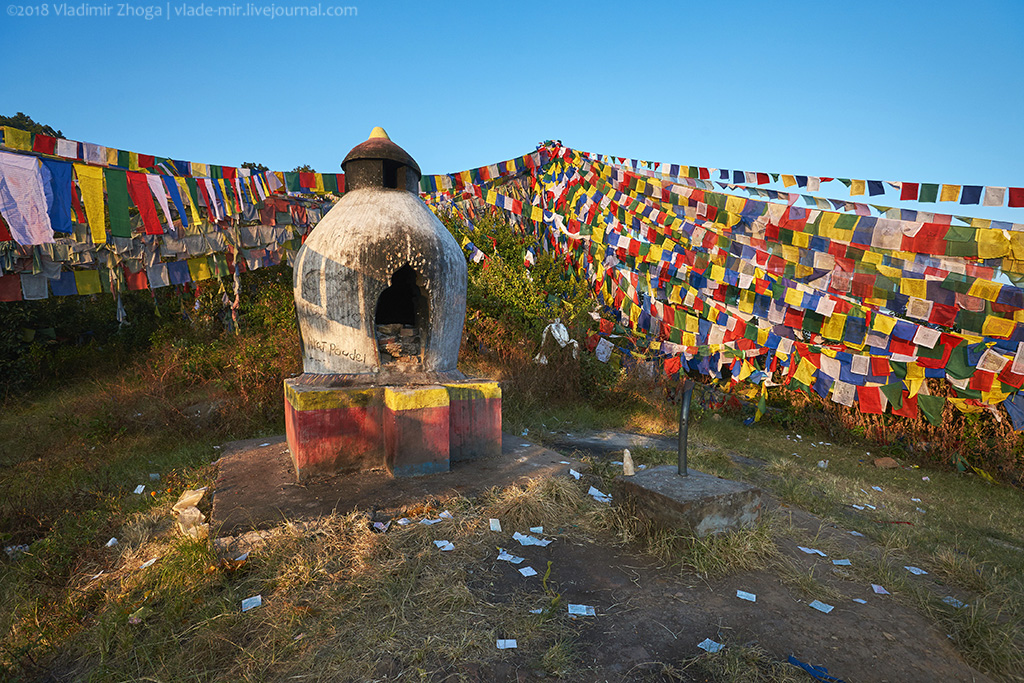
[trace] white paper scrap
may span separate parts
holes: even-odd
[[[400,525],[407,525],[411,524],[411,521],[407,518],[404,517],[399,519],[398,518],[397,523]]]
[[[872,490],[879,492],[883,492],[883,490],[881,487],[877,486],[871,486]]]
[[[723,649],[724,645],[705,637],[705,640],[698,644],[697,647],[706,651],[709,653],[716,653]]]
[[[241,606],[242,612],[245,612],[262,605],[262,599],[261,595],[257,595],[252,597],[244,599]]]
[[[610,494],[606,494],[597,489],[593,486],[591,486],[588,491],[588,495],[592,496],[596,500],[599,502],[604,502],[606,503],[611,502],[612,498]]]
[[[420,524],[428,525],[432,525],[440,522],[441,520],[440,518],[436,519],[425,519],[427,518],[420,520]]]
[[[862,537],[865,535],[857,531],[850,531],[850,534],[858,537]]]
[[[852,600],[860,604],[867,604],[867,601],[863,599],[859,598],[853,598]]]
[[[542,527],[544,526],[535,526],[537,527],[532,527],[529,529],[531,533],[535,533],[539,534],[543,533],[544,528]]]
[[[236,557],[234,561],[237,562],[242,562],[247,560],[249,556],[249,552],[248,551]]]
[[[453,543],[447,540],[435,540],[434,543],[441,551],[450,551],[454,549]]]
[[[387,531],[391,523],[390,519],[388,522],[384,523],[378,521],[373,523],[373,528],[382,533]]]
[[[524,577],[528,577],[537,575],[537,571],[530,567],[531,566],[527,566],[519,569],[519,573],[523,575]]]
[[[260,447],[265,447],[271,445],[269,444],[271,443],[268,442],[260,444]]]
[[[499,548],[499,553],[497,559],[510,562],[514,564],[518,564],[524,560],[524,558],[513,555],[509,553],[503,549]]]
[[[920,503],[921,501],[921,499],[919,498],[911,498],[912,502]]]
[[[968,605],[952,596],[947,596],[942,598],[942,602],[946,604],[950,605],[956,608],[964,608]]]
[[[112,547],[118,544],[118,540],[113,537],[106,543],[106,547]]]
[[[815,600],[808,604],[811,607],[819,611],[827,614],[831,612],[834,608],[834,606],[824,603],[818,600]]]
[[[562,464],[567,464],[565,465],[571,464],[570,461],[566,461],[562,460],[564,461],[559,461],[561,465]]]
[[[444,519],[453,519],[453,515],[448,510],[444,510],[443,512],[439,514],[439,518]]]
[[[876,506],[870,504],[866,504],[866,506],[868,509],[875,510],[877,509]]]
[[[515,532],[513,535],[513,539],[518,541],[523,546],[538,546],[545,547],[553,541],[546,539],[539,539],[529,535],[525,535],[519,532]]]
[[[144,484],[140,484],[134,489],[134,493],[137,494],[142,494],[145,490],[146,486]]]
[[[568,606],[568,612],[570,615],[583,616],[596,616],[595,607],[579,604],[569,604]]]
[[[516,639],[499,639],[496,641],[497,649],[501,650],[508,649],[517,649],[517,643]]]
[[[756,602],[756,595],[752,593],[746,592],[741,590],[737,590],[736,595],[737,598],[752,602]]]
[[[533,609],[529,610],[529,613],[534,614],[542,614],[544,609],[540,608],[535,608],[537,609]]]
[[[905,569],[915,575],[924,575],[929,573],[922,569],[915,566],[905,566]]]
[[[822,469],[827,469],[829,462],[829,460],[822,460],[818,462],[818,467]]]
[[[863,510],[865,509],[864,506],[855,504],[852,504],[852,507],[857,510]]]
[[[489,521],[490,531],[501,532],[502,530],[500,520],[494,518],[490,518]]]
[[[816,549],[800,546],[797,547],[806,554],[816,554],[823,557],[828,557],[824,552]]]
[[[579,480],[581,476],[580,473],[575,470],[571,468],[569,470],[569,474],[575,478],[573,479]]]
[[[883,586],[876,584],[871,584],[873,589],[874,593],[878,594],[887,595],[891,595]]]
[[[144,562],[140,567],[140,569],[145,569],[151,566],[156,562],[158,558],[152,558]]]
[[[851,559],[838,559],[832,561],[833,565],[840,566],[851,566]]]

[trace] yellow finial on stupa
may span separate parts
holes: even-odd
[[[373,128],[370,134],[369,139],[384,139],[391,140],[386,132],[382,127],[381,127],[378,126]]]

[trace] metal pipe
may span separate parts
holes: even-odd
[[[694,382],[695,381],[688,377],[682,387],[682,401],[680,413],[680,417],[678,437],[678,472],[679,476],[688,476],[687,453],[687,437],[688,431],[689,413]]]

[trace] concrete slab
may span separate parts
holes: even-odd
[[[663,526],[687,530],[698,536],[725,532],[753,525],[759,519],[765,500],[762,490],[745,483],[724,479],[690,469],[688,477],[679,477],[676,465],[664,465],[639,472],[631,477],[619,476],[616,482],[620,499],[628,498],[634,503],[639,513]]]
[[[213,494],[213,510],[211,516],[211,536],[234,535],[256,529],[266,529],[288,519],[308,519],[336,512],[342,513],[357,509],[386,514],[433,498],[455,494],[471,497],[488,489],[566,473],[569,467],[582,471],[587,468],[577,460],[519,438],[504,434],[501,455],[451,463],[451,472],[411,478],[393,478],[385,469],[333,475],[315,475],[299,484],[284,436],[225,443],[223,455],[217,463],[219,474]]]
[[[649,448],[676,452],[678,445],[676,436],[654,436],[604,430],[602,431],[586,431],[569,434],[555,433],[543,434],[542,439],[553,446],[560,449],[589,451],[592,455],[599,455],[620,454],[623,449]],[[692,435],[691,443],[695,442]]]

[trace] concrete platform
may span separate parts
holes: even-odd
[[[679,477],[676,465],[664,465],[639,472],[631,477],[619,476],[616,481],[620,500],[629,499],[635,504],[638,513],[663,526],[690,531],[697,536],[721,533],[753,525],[757,522],[766,501],[761,490],[748,484],[716,477],[690,469],[688,477]]]

